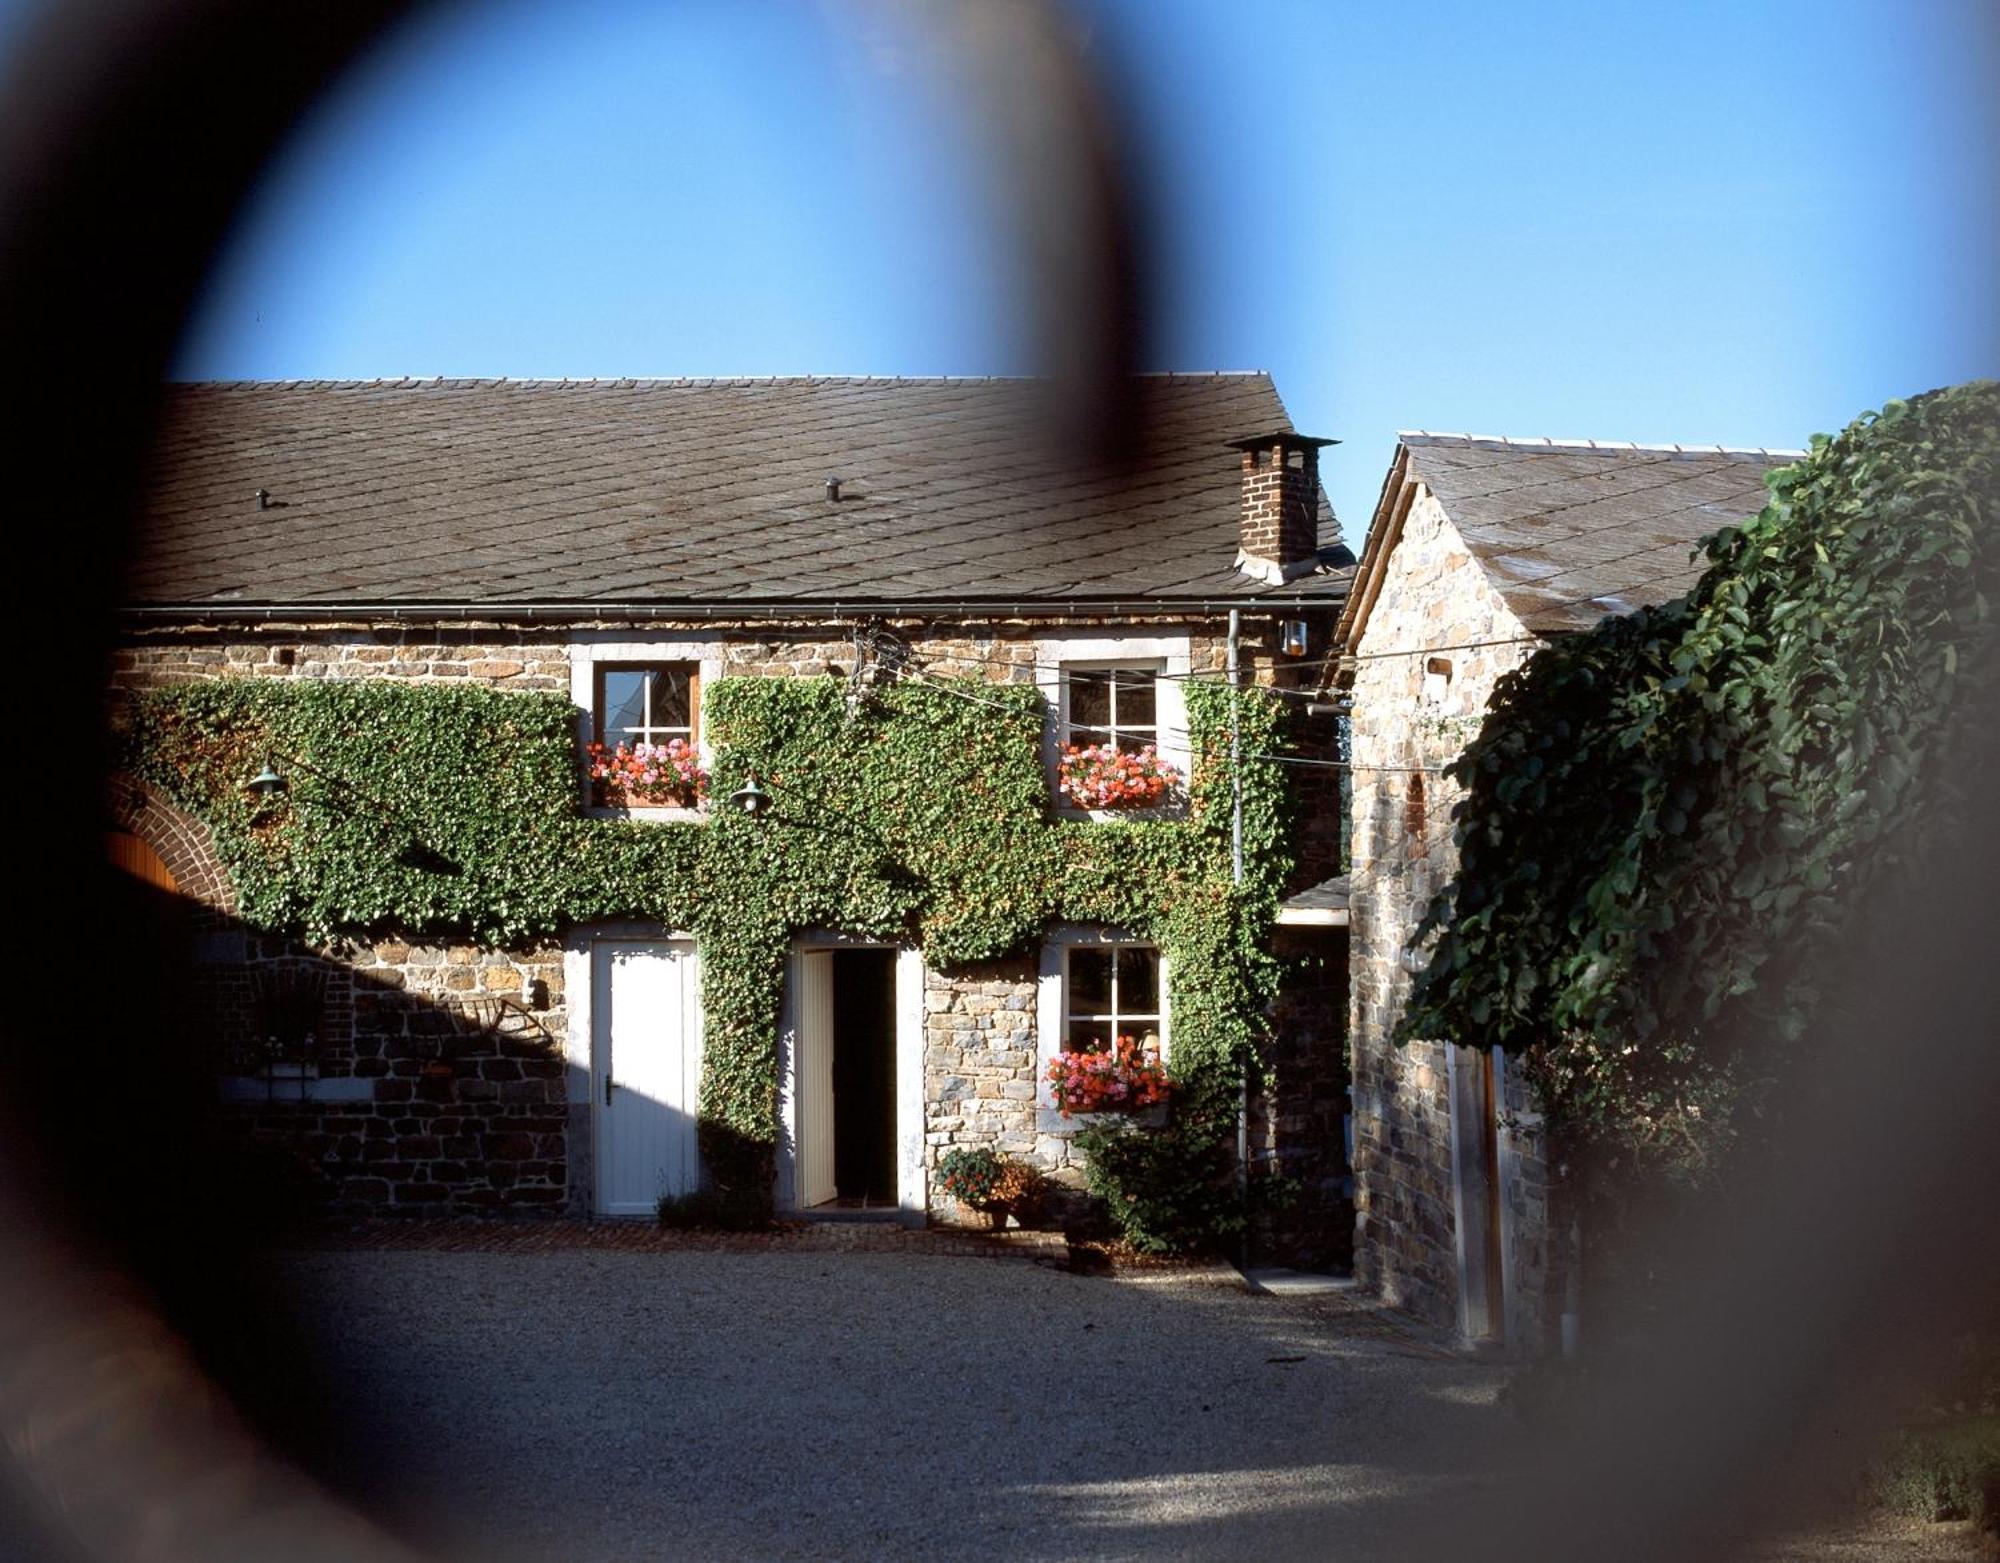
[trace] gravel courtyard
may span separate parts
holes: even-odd
[[[1023,1260],[775,1248],[765,1251],[319,1251],[283,1255],[281,1276],[312,1300],[318,1385],[349,1495],[408,1537],[447,1557],[508,1560],[851,1558],[1397,1557],[1392,1535],[1414,1510],[1478,1482],[1467,1461],[1507,1414],[1495,1405],[1501,1370],[1449,1356],[1338,1298],[1272,1299],[1175,1271],[1091,1278]]]

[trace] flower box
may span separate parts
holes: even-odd
[[[1160,757],[1152,744],[1135,750],[1120,750],[1113,744],[1066,745],[1058,766],[1058,785],[1065,799],[1073,806],[1088,810],[1118,810],[1156,807],[1168,801],[1182,781],[1177,769]]]
[[[1108,1048],[1062,1052],[1049,1061],[1046,1077],[1056,1109],[1064,1119],[1080,1114],[1110,1111],[1136,1113],[1165,1102],[1172,1088],[1163,1065],[1151,1053],[1139,1047],[1131,1036],[1120,1036]]]
[[[995,1228],[1003,1227],[1010,1214],[1024,1226],[1033,1222],[1041,1212],[1043,1195],[1040,1176],[1032,1166],[1016,1161],[987,1146],[950,1148],[938,1159],[937,1185],[941,1191],[967,1207],[984,1213]]]
[[[593,802],[596,806],[633,808],[698,807],[706,795],[708,774],[700,765],[697,750],[685,740],[673,739],[660,746],[644,742],[628,747],[621,744],[610,750],[595,742],[589,746],[589,769]]]

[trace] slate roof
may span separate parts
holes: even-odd
[[[1765,472],[1803,457],[1803,451],[1511,438],[1409,431],[1404,433],[1359,568],[1364,579],[1400,521],[1397,492],[1410,480],[1429,487],[1511,610],[1531,632],[1554,633],[1588,628],[1604,617],[1671,600],[1693,587],[1703,567],[1690,556],[1700,539],[1763,508]],[[1347,645],[1355,644],[1367,609],[1350,608],[1342,627]]]
[[[1211,599],[1279,595],[1236,570],[1241,459],[1226,441],[1291,423],[1266,373],[1145,376],[1136,385],[1143,426],[1141,459],[1126,476],[1066,464],[1035,434],[1040,386],[1030,379],[490,380],[208,383],[170,386],[152,469],[145,534],[126,597],[135,606],[435,604],[865,602]],[[1345,571],[1298,581],[1284,596],[1339,600]],[[1321,496],[1322,539],[1338,540],[1331,511]],[[828,477],[842,478],[841,500],[826,498]]]

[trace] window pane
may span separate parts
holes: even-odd
[[[1112,957],[1110,950],[1074,947],[1068,951],[1069,983],[1067,1002],[1068,1012],[1073,1015],[1107,1015],[1112,1009],[1111,973]]]
[[[1121,728],[1154,728],[1156,724],[1156,676],[1151,670],[1120,670],[1116,675],[1117,691],[1117,725]]]
[[[644,720],[645,673],[634,670],[603,672],[604,708],[600,725],[600,741],[608,746],[631,741],[631,735],[625,730],[642,727]]]
[[[1118,1012],[1121,1017],[1146,1016],[1158,1017],[1159,1009],[1158,956],[1156,951],[1149,948],[1126,947],[1118,950]]]
[[[1069,674],[1069,720],[1073,727],[1107,728],[1111,721],[1111,676],[1104,672],[1074,671]]]
[[[663,667],[652,672],[652,726],[690,728],[690,669],[683,667]]]
[[[1069,1023],[1065,1043],[1065,1051],[1103,1051],[1110,1045],[1111,1031],[1108,1022],[1096,1022],[1076,1020]]]

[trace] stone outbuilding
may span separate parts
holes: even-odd
[[[1454,877],[1454,787],[1442,773],[1479,729],[1497,680],[1552,639],[1684,594],[1701,574],[1691,554],[1699,540],[1763,507],[1765,471],[1800,457],[1799,451],[1497,438],[1415,431],[1400,435],[1339,626],[1339,677],[1351,723],[1350,1023],[1356,1274],[1366,1288],[1475,1340],[1538,1349],[1557,1329],[1559,1309],[1545,1165],[1535,1106],[1502,1055],[1440,1039],[1392,1045],[1414,967],[1409,940],[1431,897]]]

